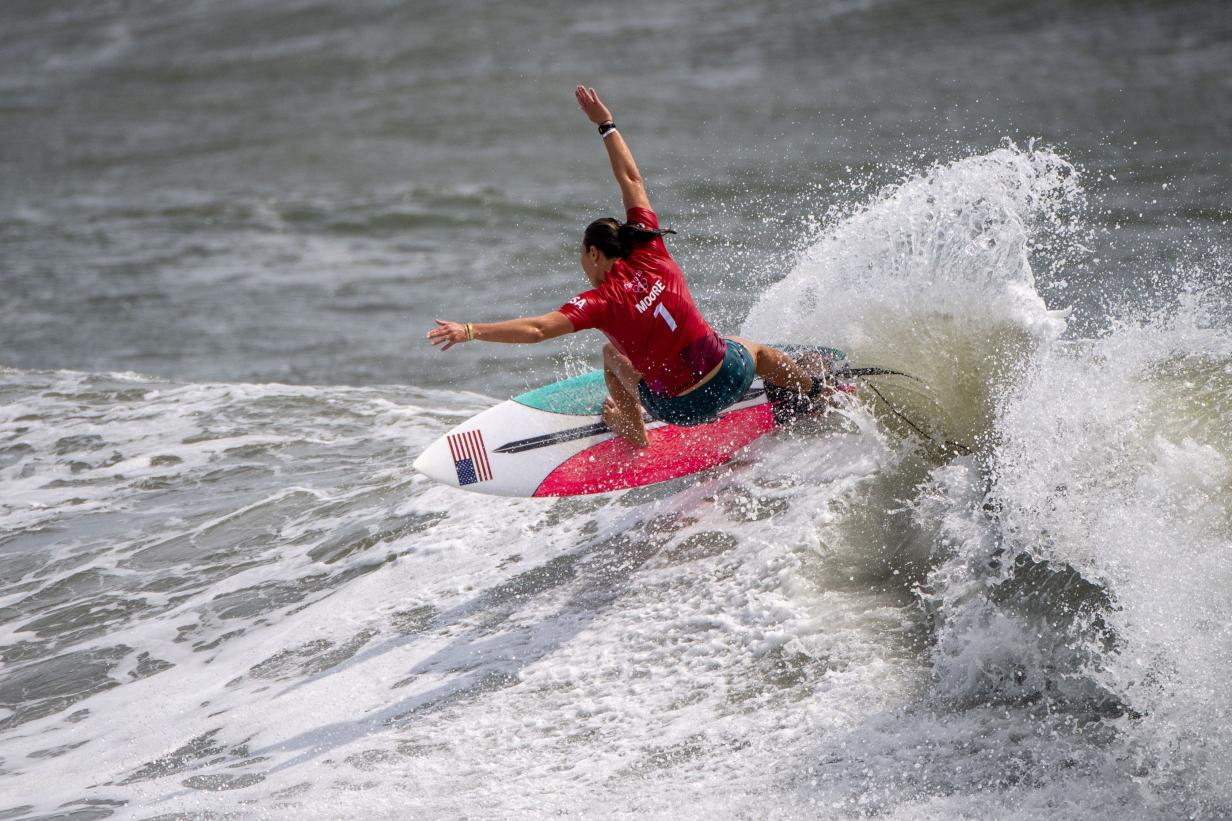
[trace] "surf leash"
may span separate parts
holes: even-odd
[[[921,379],[907,373],[886,368],[874,367],[847,367],[835,374],[841,376],[860,377],[865,379],[864,383],[886,407],[891,413],[916,433],[924,445],[944,459],[954,455],[972,455],[972,449],[964,444],[943,438],[943,445],[939,447],[934,439],[919,426],[893,405],[875,385],[866,377],[881,376],[898,376],[912,380],[928,388],[927,384]]]
[[[890,369],[877,367],[870,367],[856,368],[848,367],[839,372],[839,375],[864,377],[869,376],[879,376],[886,375],[899,376],[911,379],[922,384],[926,384],[921,379],[907,373]]]

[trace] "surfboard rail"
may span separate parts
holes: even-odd
[[[685,428],[650,420],[646,428],[650,446],[640,449],[614,434],[600,418],[602,403],[608,394],[602,371],[590,371],[520,394],[474,416],[435,441],[414,462],[414,468],[437,482],[474,492],[517,497],[571,496],[618,491],[674,479],[725,463],[746,446],[784,422],[783,416],[758,378],[739,402],[724,410],[714,422]],[[845,353],[832,348],[793,347],[792,354],[822,354],[833,366],[845,363]]]

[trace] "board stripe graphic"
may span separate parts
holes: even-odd
[[[460,433],[447,435],[446,439],[453,459],[459,485],[467,485],[492,479],[491,467],[487,457],[486,448],[480,431],[473,430]]]
[[[500,453],[516,453],[588,437],[595,436],[610,432],[608,426],[602,422],[591,424],[553,433],[540,435],[510,442],[498,447],[495,452]]]
[[[569,429],[508,442],[496,448],[494,452],[504,454],[517,453],[562,443],[604,434],[611,431],[603,421]],[[759,397],[766,392],[761,388],[753,388],[746,392],[736,404],[742,403]],[[643,419],[648,423],[654,422],[653,418],[647,415]]]

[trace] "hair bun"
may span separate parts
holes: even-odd
[[[641,222],[621,223],[612,218],[602,218],[593,222],[587,227],[583,239],[584,247],[597,247],[602,253],[611,258],[624,258],[630,255],[636,246],[650,241],[654,238],[676,233],[670,229],[656,229],[648,228]]]
[[[619,245],[621,253],[621,258],[627,257],[633,251],[636,239],[641,230],[639,225],[627,223],[622,223],[617,231],[617,241]]]

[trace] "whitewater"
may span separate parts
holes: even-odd
[[[1227,270],[1177,272],[1188,284],[1169,305],[1123,305],[1096,333],[1076,334],[1073,313],[1055,299],[1068,277],[1101,275],[1090,261],[1089,187],[1083,172],[1054,149],[1009,144],[911,171],[851,206],[820,215],[783,278],[760,297],[738,330],[752,338],[843,347],[854,362],[908,370],[928,386],[891,380],[815,424],[764,439],[721,470],[627,493],[549,501],[485,497],[431,484],[409,466],[426,445],[462,420],[506,397],[406,385],[356,388],[180,382],[140,374],[0,369],[0,818],[679,817],[950,819],[954,818],[1232,818],[1232,627],[1232,340],[1221,290],[1203,286]]]

